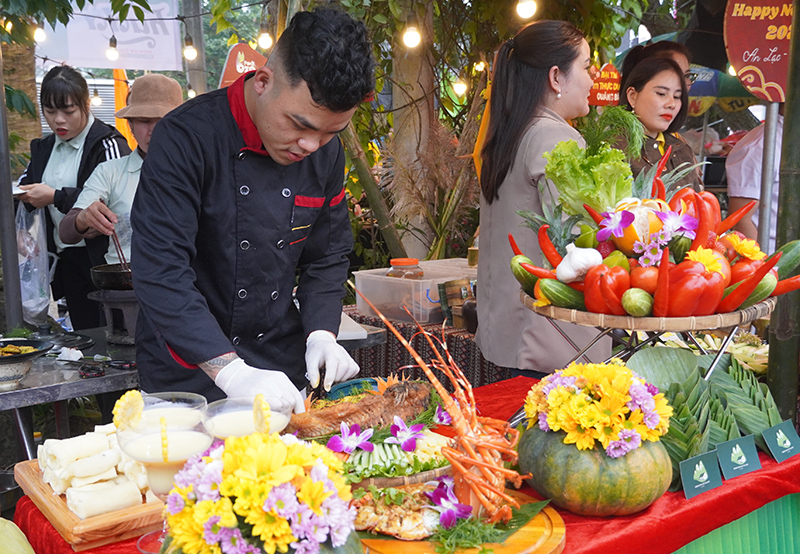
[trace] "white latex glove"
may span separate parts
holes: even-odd
[[[299,391],[286,375],[280,371],[261,369],[249,366],[243,359],[239,358],[224,366],[216,376],[215,383],[228,397],[240,397],[252,399],[259,393],[266,395],[279,396],[288,400],[293,404],[295,413],[301,413],[305,411],[303,398]]]
[[[338,344],[336,338],[330,331],[318,330],[313,332],[307,337],[305,359],[308,378],[312,387],[316,388],[319,384],[321,367],[325,367],[324,389],[329,392],[334,382],[341,382],[355,377],[361,369],[342,346]]]

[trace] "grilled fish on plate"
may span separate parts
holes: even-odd
[[[395,488],[406,493],[400,505],[385,501],[385,496],[375,499],[372,492],[367,492],[360,500],[353,499],[350,504],[358,509],[355,524],[356,530],[388,535],[398,539],[412,541],[425,539],[432,535],[439,523],[439,513],[426,506],[431,504],[430,500],[425,496],[423,492],[435,490],[435,486],[427,484],[397,486]]]

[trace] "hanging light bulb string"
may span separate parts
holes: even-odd
[[[269,17],[267,9],[268,0],[262,4],[261,15],[261,19],[259,36],[257,42],[260,48],[267,50],[273,45],[273,40],[269,32]]]

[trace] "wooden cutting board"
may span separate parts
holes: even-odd
[[[55,495],[52,488],[44,482],[36,459],[15,464],[15,480],[65,540],[77,552],[116,542],[161,529],[163,521],[163,502],[157,501],[88,518],[83,520],[68,509],[64,495]]]
[[[565,535],[566,531],[564,521],[556,511],[548,505],[538,514],[503,543],[489,543],[484,546],[493,550],[493,554],[558,554],[563,551],[565,544]],[[427,541],[405,541],[394,539],[361,539],[367,553],[372,554],[434,554],[434,545]],[[516,491],[507,491],[518,500],[521,504],[535,502],[535,499]],[[479,549],[466,549],[458,551],[458,554],[478,554]]]

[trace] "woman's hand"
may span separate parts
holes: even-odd
[[[101,201],[95,201],[85,209],[81,210],[76,219],[75,226],[77,231],[81,233],[87,233],[91,228],[105,235],[111,235],[114,230],[114,225],[118,220],[116,215]]]
[[[26,193],[18,196],[18,199],[29,204],[36,208],[44,207],[53,204],[55,189],[43,183],[35,183],[37,184],[21,185],[18,187]]]

